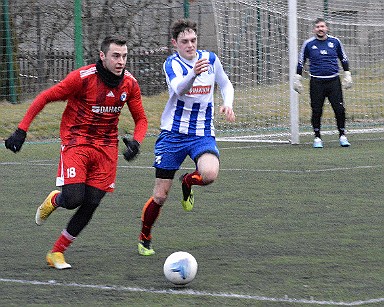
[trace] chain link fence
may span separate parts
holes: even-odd
[[[211,1],[155,0],[78,0],[71,1],[49,0],[3,0],[0,11],[2,17],[0,31],[0,101],[9,101],[20,102],[30,99],[40,91],[63,79],[68,73],[76,67],[76,36],[81,31],[82,64],[86,65],[94,62],[98,59],[100,44],[104,37],[111,34],[119,34],[127,39],[129,54],[127,68],[139,81],[143,95],[155,95],[166,90],[165,78],[162,74],[162,64],[167,56],[172,52],[169,29],[172,22],[177,18],[189,17],[199,23],[199,32],[203,33],[199,42],[202,47],[216,51],[216,42]],[[76,18],[76,1],[80,4],[80,25]]]

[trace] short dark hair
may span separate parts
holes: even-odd
[[[126,39],[122,38],[124,37],[116,36],[108,36],[102,41],[100,49],[105,55],[107,53],[111,44],[113,43],[119,46],[122,46],[126,44]]]
[[[328,26],[328,24],[324,18],[320,17],[316,19],[313,23],[314,26],[319,23],[322,22],[323,22],[327,25],[325,26]]]
[[[171,34],[172,38],[176,40],[178,37],[178,35],[186,30],[193,30],[197,35],[197,23],[193,21],[186,19],[179,19],[174,22],[173,23],[171,27]]]

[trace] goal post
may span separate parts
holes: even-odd
[[[289,46],[289,74],[290,96],[290,128],[291,136],[290,140],[292,144],[299,144],[299,116],[298,93],[293,90],[293,79],[296,72],[296,62],[298,58],[298,49],[297,26],[297,0],[289,0],[288,9],[288,34]]]
[[[384,122],[384,106],[383,102],[384,92],[384,23],[384,3],[380,0],[373,0],[358,2],[351,0],[336,0],[325,4],[325,0],[314,3],[307,0],[212,0],[215,20],[218,50],[218,54],[235,88],[235,101],[236,123],[227,123],[218,115],[216,119],[217,136],[221,138],[245,140],[289,142],[295,144],[300,142],[299,136],[313,133],[310,120],[309,87],[308,67],[305,65],[303,74],[304,94],[298,95],[292,89],[292,77],[296,69],[299,46],[312,35],[313,21],[318,17],[325,17],[329,25],[331,34],[340,38],[348,55],[354,84],[352,88],[344,91],[347,120],[346,125],[347,131],[381,128]],[[322,119],[322,131],[326,134],[337,133],[333,111],[326,101]],[[220,104],[220,94],[214,97],[219,101],[216,106]],[[342,78],[343,72],[341,67],[340,72]]]

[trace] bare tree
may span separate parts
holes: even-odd
[[[153,19],[153,14],[159,11],[155,7],[162,7],[164,1],[142,0],[106,0],[102,1],[92,0],[83,0],[83,13],[85,21],[83,25],[85,57],[89,59],[93,58],[100,42],[104,36],[114,33],[119,34],[127,38],[129,50],[136,50],[141,48],[146,49],[154,45],[158,45],[159,32],[151,30],[151,25],[155,19]]]

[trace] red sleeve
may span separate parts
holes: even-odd
[[[39,94],[36,97],[27,110],[26,113],[21,121],[17,127],[25,131],[28,131],[29,127],[36,116],[40,113],[47,103],[55,101],[65,101],[75,90],[76,92],[77,85],[81,85],[79,73],[77,71],[73,71],[62,81],[48,89],[43,91]]]
[[[147,130],[148,126],[148,122],[142,103],[141,93],[140,88],[136,80],[133,84],[132,92],[129,99],[127,103],[133,119],[135,123],[135,126],[133,134],[133,139],[137,140],[140,144],[144,140]]]

